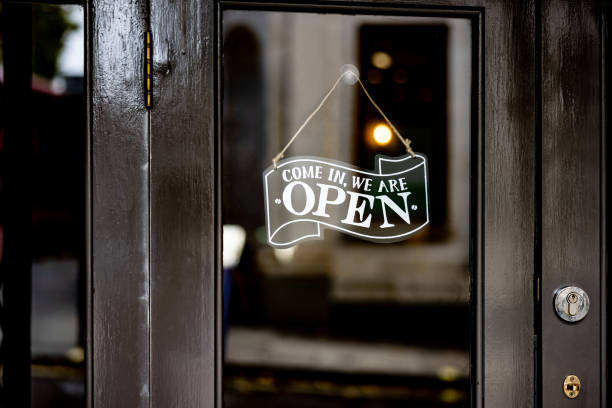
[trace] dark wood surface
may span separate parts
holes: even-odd
[[[143,50],[145,26],[144,0],[126,3],[107,0],[97,0],[92,5],[90,85],[92,98],[91,124],[92,144],[92,207],[91,211],[92,261],[93,379],[93,402],[95,407],[149,407],[149,379],[149,207],[148,170],[149,144],[145,126],[147,114],[143,102]]]
[[[543,80],[542,143],[542,387],[543,407],[558,408],[579,406],[584,407],[600,407],[601,378],[600,361],[601,346],[600,323],[601,226],[601,204],[600,187],[602,170],[600,161],[602,136],[601,117],[601,41],[599,13],[587,1],[577,2],[550,0],[542,3],[542,74]],[[589,313],[583,321],[575,324],[566,324],[557,317],[552,306],[554,290],[572,283],[589,293],[591,303]],[[569,400],[562,392],[563,379],[569,374],[577,374],[582,381],[582,390],[577,400]]]
[[[534,405],[534,357],[533,334],[534,305],[533,296],[534,256],[535,124],[536,114],[535,74],[535,10],[533,2],[504,1],[487,7],[484,18],[485,35],[484,54],[484,89],[482,118],[484,122],[483,147],[484,162],[483,221],[483,288],[484,400],[484,407],[528,407]]]
[[[215,43],[213,2],[192,0],[181,2],[154,0],[151,4],[151,24],[153,36],[154,75],[151,147],[151,353],[152,407],[211,407],[215,406],[216,323],[222,311],[216,307],[215,229],[217,192],[215,178],[215,104],[214,59]]]

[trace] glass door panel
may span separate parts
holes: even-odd
[[[223,344],[223,396],[225,407],[393,407],[398,406],[451,407],[470,406],[470,334],[473,327],[470,310],[470,193],[472,40],[470,20],[456,18],[352,15],[230,10],[223,11],[223,176]],[[262,174],[336,80],[345,64],[354,64],[371,96],[417,152],[428,156],[430,224],[404,241],[391,244],[371,243],[327,229],[321,240],[303,242],[287,249],[275,249],[266,243]],[[400,156],[406,149],[396,138],[384,136],[392,131],[358,86],[342,82],[284,156],[307,155],[337,160],[373,171],[375,155]]]

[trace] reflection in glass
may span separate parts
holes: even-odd
[[[233,232],[224,234],[224,248],[242,248],[238,262],[224,264],[224,401],[226,407],[342,407],[469,406],[469,293],[470,101],[471,53],[470,26],[468,20],[418,17],[385,17],[248,11],[225,11],[223,15],[223,224],[231,224]],[[287,249],[274,249],[266,244],[261,173],[321,99],[346,63],[356,65],[370,94],[417,150],[429,158],[431,186],[431,225],[421,233],[397,244],[376,245],[327,230],[323,240],[306,242]],[[323,156],[373,170],[375,154],[400,155],[406,152],[357,86],[341,85],[285,154]]]
[[[85,405],[85,374],[84,351],[85,329],[85,166],[84,41],[84,9],[80,6],[63,6],[39,4],[5,4],[1,6],[3,50],[0,68],[1,95],[0,150],[2,166],[0,172],[0,196],[2,204],[0,216],[0,269],[2,273],[3,309],[2,330],[3,340],[18,338],[30,347],[30,360],[16,361],[3,371],[3,382],[20,381],[16,366],[29,365],[30,379],[24,395],[18,395],[13,389],[4,391],[3,395],[11,394],[12,401],[31,401],[31,407],[76,407]],[[11,278],[18,275],[32,285],[18,294],[23,303],[16,303],[14,293],[21,290]],[[16,319],[30,323],[30,331],[12,332],[8,328]],[[10,118],[6,115],[14,104],[25,104],[21,116],[28,120]],[[3,344],[3,367],[13,357],[10,342]],[[11,37],[19,26],[31,32],[31,39]],[[17,84],[15,72],[25,73],[26,81]],[[32,212],[22,217],[16,214],[19,208]],[[13,41],[11,54],[5,41]]]

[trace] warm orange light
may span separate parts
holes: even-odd
[[[379,51],[372,54],[371,61],[374,66],[380,69],[388,69],[392,64],[393,63],[392,58],[388,53],[380,51]]]
[[[380,145],[387,145],[391,140],[391,130],[388,125],[382,124],[378,124],[373,131],[373,137],[375,142]]]

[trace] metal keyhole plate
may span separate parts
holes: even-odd
[[[590,303],[589,298],[585,291],[578,287],[574,286],[569,286],[556,290],[554,297],[554,305],[557,315],[563,320],[567,322],[577,322],[583,319],[588,313]]]
[[[565,377],[563,389],[566,396],[571,399],[577,398],[580,392],[581,384],[580,379],[575,375],[569,375]]]

